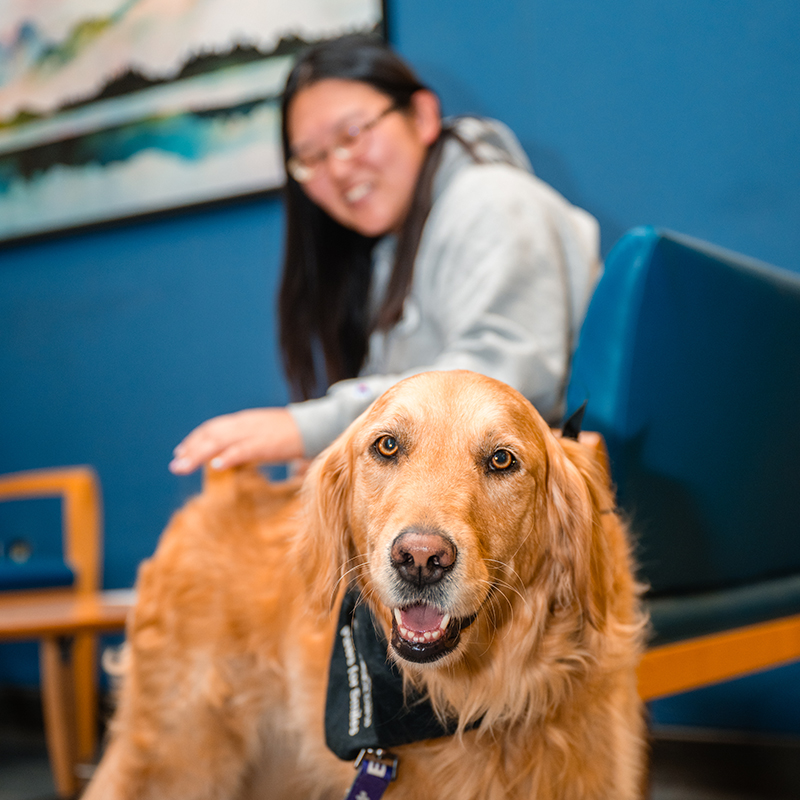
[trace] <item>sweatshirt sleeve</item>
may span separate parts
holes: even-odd
[[[417,372],[423,372],[437,367],[431,366],[411,370],[401,374],[374,375],[341,381],[331,386],[324,397],[289,404],[288,409],[292,415],[303,440],[305,458],[312,458],[319,454],[385,391],[400,380]]]
[[[404,319],[378,343],[385,352],[384,363],[372,363],[373,374],[333,384],[324,398],[288,406],[300,430],[308,458],[319,453],[384,391],[406,376],[429,370],[469,369],[509,383],[530,399],[550,423],[559,419],[574,337],[599,272],[597,224],[589,214],[568,204],[557,192],[530,174],[504,165],[478,165],[460,171],[437,201],[427,223],[415,265],[414,283],[404,310]]]

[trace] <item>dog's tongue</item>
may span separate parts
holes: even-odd
[[[423,632],[437,630],[440,626],[444,615],[435,608],[424,604],[420,604],[403,609],[400,611],[402,624],[407,630],[421,633]]]

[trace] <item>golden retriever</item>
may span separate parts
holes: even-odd
[[[637,695],[635,669],[641,650],[643,621],[626,538],[604,470],[582,444],[554,436],[528,401],[508,386],[470,372],[421,373],[392,387],[313,463],[303,484],[269,485],[253,468],[209,474],[205,491],[174,516],[153,556],[139,571],[137,604],[128,629],[125,673],[106,751],[86,794],[85,800],[197,800],[201,798],[342,799],[355,776],[352,763],[338,759],[325,745],[324,719],[328,666],[337,631],[337,607],[346,584],[357,587],[409,695],[424,698],[433,716],[452,727],[451,735],[393,747],[400,765],[385,797],[408,800],[627,799],[641,796],[644,754],[642,709]]]

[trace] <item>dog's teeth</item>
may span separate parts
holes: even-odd
[[[411,631],[402,626],[398,626],[398,630],[402,638],[408,641],[421,644],[426,644],[437,640],[441,638],[443,634],[441,630],[418,632]]]
[[[441,621],[439,629],[421,632],[409,630],[402,623],[402,619],[400,610],[396,608],[392,610],[393,616],[397,624],[397,630],[401,637],[407,641],[422,644],[427,644],[439,640],[443,635],[450,620],[450,615],[445,615]]]

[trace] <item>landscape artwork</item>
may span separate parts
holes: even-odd
[[[280,186],[285,180],[280,152],[279,95],[297,52],[309,43],[346,32],[382,31],[384,5],[379,0],[48,0],[4,0],[0,5],[0,241],[123,217],[260,192]]]

